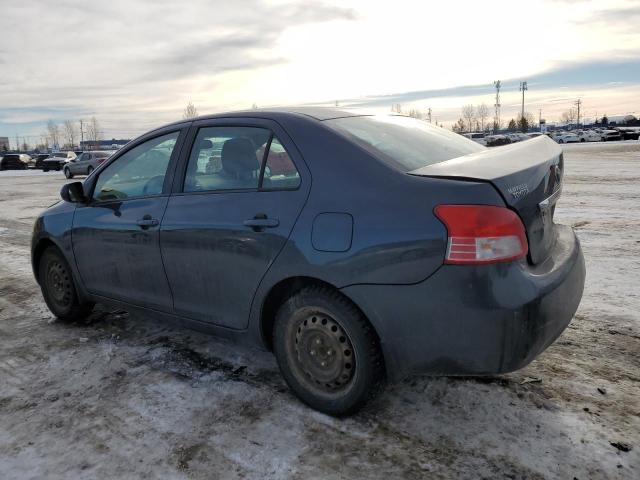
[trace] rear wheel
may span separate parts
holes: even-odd
[[[302,401],[315,409],[328,414],[339,416],[354,413],[373,395],[383,376],[384,368],[378,339],[373,329],[361,312],[350,302],[337,292],[325,287],[306,287],[291,297],[280,308],[276,317],[274,336],[274,349],[280,369],[288,385]]]
[[[90,302],[80,302],[74,284],[71,270],[67,262],[57,248],[52,246],[47,248],[42,255],[39,265],[39,281],[45,302],[50,310],[54,315],[62,320],[71,321],[79,320],[84,318],[91,313],[94,304]]]
[[[69,179],[73,178],[74,175],[71,172],[69,168],[64,168],[64,173],[66,178]]]

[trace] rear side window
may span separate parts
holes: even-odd
[[[324,121],[327,125],[351,139],[365,148],[377,158],[404,172],[408,172],[422,167],[483,150],[486,148],[463,136],[439,127],[435,127],[424,121],[407,117],[387,115],[389,116],[361,116],[332,119]]]
[[[266,161],[262,186],[263,189],[296,189],[300,184],[300,177],[295,165],[279,140],[274,136],[271,141]]]
[[[235,190],[254,190],[260,188],[267,190],[297,188],[300,182],[299,174],[285,149],[277,138],[268,129],[256,127],[222,126],[201,128],[196,137],[190,156],[184,183],[184,192]]]

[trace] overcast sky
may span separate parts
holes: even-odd
[[[640,112],[640,0],[560,1],[433,1],[311,0],[301,1],[131,0],[0,0],[0,136],[30,136],[29,143],[37,141],[47,121],[76,120],[96,115],[108,137],[134,137],[158,125],[179,119],[186,104],[191,100],[201,114],[258,106],[335,103],[387,111],[392,103],[400,103],[406,108],[432,108],[434,116],[447,125],[459,117],[464,103],[494,103],[493,80],[503,80],[503,118],[516,114],[520,100],[518,82],[528,80],[527,110],[553,121],[580,96],[586,116]]]

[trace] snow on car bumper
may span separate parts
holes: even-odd
[[[515,370],[526,365],[551,344],[569,324],[581,300],[585,276],[585,264],[578,239],[569,227],[558,226],[558,241],[550,257],[541,265],[532,268],[526,261],[470,267],[451,265],[444,266],[426,280],[414,285],[356,285],[344,288],[343,292],[357,303],[374,325],[381,339],[388,374],[391,379],[398,379],[414,372],[444,375],[498,374]]]

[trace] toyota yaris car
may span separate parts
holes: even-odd
[[[321,108],[228,113],[172,124],[142,135],[105,161],[83,182],[68,183],[61,190],[63,200],[43,213],[35,223],[32,242],[33,269],[48,307],[63,321],[85,317],[97,302],[183,323],[250,345],[273,350],[285,380],[302,402],[332,415],[350,414],[363,405],[383,379],[396,380],[415,372],[439,375],[482,375],[513,371],[529,363],[561,334],[573,317],[582,295],[585,270],[580,244],[571,228],[554,223],[554,211],[562,189],[564,165],[561,149],[546,137],[492,149],[422,121],[400,116],[368,116]]]

